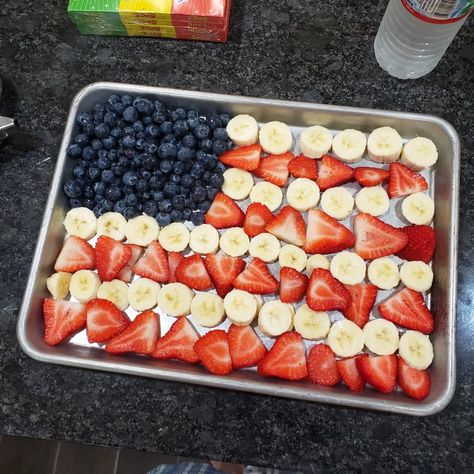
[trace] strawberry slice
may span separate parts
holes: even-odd
[[[303,246],[306,239],[306,226],[302,214],[298,211],[290,206],[284,206],[267,225],[265,229],[266,231],[271,233],[281,240],[299,246]]]
[[[101,235],[97,240],[95,249],[96,259],[96,264],[99,276],[102,281],[110,281],[116,278],[121,270],[127,263],[131,257],[131,249],[126,245],[121,242],[109,237],[105,235]]]
[[[335,361],[340,374],[343,381],[348,387],[351,391],[360,392],[364,390],[365,386],[365,382],[361,376],[357,368],[357,360],[361,357],[366,357],[363,355],[359,355],[352,357]]]
[[[259,165],[254,171],[255,175],[269,182],[281,187],[286,186],[288,179],[289,172],[288,170],[288,166],[294,155],[290,152],[278,155],[269,155],[261,159]]]
[[[355,239],[354,235],[348,228],[321,210],[317,209],[308,210],[308,217],[305,243],[303,247],[306,253],[315,254],[321,254],[336,253],[351,247],[354,245]]]
[[[420,174],[412,170],[408,167],[398,162],[392,162],[390,165],[390,175],[388,187],[388,193],[390,198],[402,197],[411,194],[428,189],[428,185],[424,177]]]
[[[436,233],[434,229],[427,225],[413,225],[400,228],[398,229],[408,237],[408,243],[402,250],[397,253],[397,257],[410,261],[420,260],[428,264],[432,260],[436,247]]]
[[[219,160],[226,165],[250,171],[254,171],[258,168],[262,152],[262,148],[258,143],[253,145],[244,146],[227,151],[219,156]]]
[[[339,310],[344,312],[351,304],[351,296],[347,289],[337,280],[333,277],[329,271],[321,268],[313,269],[309,282],[306,297],[308,306],[315,311]]]
[[[270,350],[258,365],[258,370],[259,374],[265,377],[277,377],[289,380],[300,380],[308,377],[308,371],[306,362],[305,347],[301,335],[295,332],[286,332],[277,338],[273,346]]]
[[[389,179],[390,175],[390,171],[379,168],[369,167],[359,167],[355,169],[354,176],[355,180],[358,182],[360,186],[369,187],[378,185],[384,182]]]
[[[397,377],[397,367],[398,363],[396,354],[389,355],[368,357],[368,354],[361,354],[356,360],[356,366],[363,380],[373,386],[377,390],[383,393],[389,393],[394,391],[396,387]]]
[[[309,353],[307,362],[309,377],[313,383],[326,386],[332,386],[338,383],[341,379],[336,362],[336,358],[334,353],[328,345],[324,344],[318,344],[313,347]]]
[[[264,262],[258,258],[254,258],[247,266],[243,272],[238,275],[234,282],[234,288],[247,291],[253,294],[268,294],[278,292],[279,285],[277,280],[273,276]]]
[[[110,340],[105,347],[105,350],[110,353],[119,354],[130,352],[144,354],[148,354],[152,352],[158,339],[160,330],[158,317],[152,310],[148,310],[136,316],[136,317],[125,330]]]
[[[63,246],[58,256],[54,266],[55,271],[59,272],[60,271],[72,273],[84,269],[95,269],[95,255],[94,248],[86,241],[76,236],[69,236],[64,242]]]
[[[107,341],[123,331],[130,325],[130,321],[126,314],[124,313],[111,302],[104,299],[97,298],[88,302],[86,306],[87,320],[86,328],[89,343]]]
[[[168,282],[170,277],[170,271],[167,257],[165,251],[157,241],[153,241],[147,248],[144,254],[133,267],[132,271],[136,274],[145,278],[148,278],[158,282]]]
[[[245,232],[249,237],[253,237],[261,233],[265,232],[265,228],[268,223],[273,219],[273,215],[267,206],[263,204],[258,202],[254,202],[249,205],[246,211],[244,224],[243,227]]]
[[[361,283],[354,285],[346,285],[345,287],[351,296],[351,304],[343,313],[345,317],[353,322],[361,328],[368,322],[370,313],[375,303],[378,289],[375,285],[369,284]]]
[[[237,326],[233,324],[229,327],[227,336],[232,363],[234,369],[239,369],[256,365],[267,353],[267,349],[254,330],[250,325],[246,326]]]
[[[156,346],[150,356],[160,359],[177,359],[185,362],[194,363],[199,361],[199,357],[194,350],[194,344],[199,338],[199,336],[187,318],[183,316],[176,319],[166,334],[157,340]]]
[[[168,281],[171,283],[173,282],[177,282],[176,275],[176,270],[177,268],[184,258],[184,257],[181,253],[177,252],[168,252],[168,263],[170,274]]]
[[[383,317],[397,325],[405,328],[419,331],[425,334],[432,334],[434,327],[434,319],[432,314],[427,307],[422,294],[405,287],[404,289],[390,297],[382,303],[378,305],[378,311]]]
[[[354,251],[364,259],[371,260],[396,253],[400,251],[408,244],[408,236],[398,229],[367,213],[362,213],[355,216],[353,222],[355,238]]]
[[[124,244],[131,250],[131,255],[127,263],[120,271],[117,276],[117,278],[127,283],[131,281],[133,274],[132,269],[141,256],[144,249],[140,246],[133,244]]]
[[[217,229],[229,228],[230,227],[242,227],[244,222],[245,216],[244,212],[240,208],[230,197],[220,191],[215,197],[211,206],[205,215],[205,223],[211,225]]]
[[[233,283],[235,278],[244,270],[245,264],[244,260],[238,257],[233,257],[224,255],[208,254],[204,263],[216,290],[217,294],[222,297],[223,297],[233,289]]]
[[[398,360],[398,382],[400,387],[404,393],[414,399],[421,400],[427,397],[431,388],[431,382],[429,372],[426,370],[418,370],[411,367],[400,357]]]
[[[210,289],[212,286],[212,282],[205,265],[203,259],[200,254],[194,254],[183,259],[176,269],[175,274],[177,281],[184,284],[193,289],[204,291]]]
[[[352,180],[354,175],[354,169],[342,162],[328,155],[324,155],[321,160],[319,167],[319,171],[317,181],[316,181],[321,191],[346,183]]]
[[[305,295],[308,284],[308,277],[295,269],[290,267],[282,267],[280,271],[280,300],[285,303],[295,303],[301,300]]]
[[[76,332],[84,328],[86,323],[86,304],[78,303],[62,300],[55,300],[47,297],[43,302],[43,314],[45,326],[44,342],[50,345],[56,345],[58,344]]]
[[[232,362],[226,333],[222,330],[212,330],[196,341],[194,345],[194,349],[197,355],[207,370],[213,374],[220,375],[228,375],[232,370]]]
[[[307,157],[301,154],[291,160],[288,166],[289,173],[296,178],[306,178],[314,180],[317,180],[318,176],[318,169],[317,160]]]

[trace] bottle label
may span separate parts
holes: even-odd
[[[401,0],[401,2],[410,13],[420,19],[427,22],[440,24],[453,23],[465,18],[471,11],[474,7],[474,0]]]

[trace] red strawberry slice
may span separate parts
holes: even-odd
[[[131,249],[126,245],[121,242],[109,237],[105,235],[101,235],[96,242],[95,255],[96,253],[96,264],[99,276],[102,281],[110,281],[116,278],[120,271],[127,263],[131,257]]]
[[[193,289],[204,291],[210,289],[212,286],[212,281],[206,269],[203,258],[198,254],[194,254],[183,259],[176,269],[175,275],[178,282],[182,283]]]
[[[110,340],[106,345],[105,350],[110,353],[118,354],[130,352],[144,354],[148,354],[152,352],[158,339],[160,330],[158,316],[151,310],[147,310],[136,317],[125,330]]]
[[[281,240],[299,246],[303,246],[306,239],[306,226],[302,214],[290,206],[284,206],[272,220],[266,226],[266,231],[271,233]]]
[[[246,211],[244,225],[243,225],[245,233],[250,237],[253,237],[261,233],[265,232],[265,228],[268,223],[273,219],[273,215],[267,206],[263,204],[258,202],[254,202],[249,205]]]
[[[177,268],[184,258],[184,257],[181,253],[177,252],[169,252],[168,255],[168,264],[170,273],[169,280],[167,280],[171,283],[173,282],[177,282],[176,275],[176,270]]]
[[[278,281],[273,276],[264,262],[258,258],[254,258],[247,266],[243,272],[238,275],[234,282],[234,288],[247,291],[253,294],[268,294],[277,292],[279,287]]]
[[[170,271],[167,257],[165,251],[157,241],[153,241],[148,247],[143,255],[132,268],[132,271],[136,274],[145,278],[148,278],[158,282],[169,282]]]
[[[318,176],[318,169],[317,160],[309,158],[301,154],[291,160],[288,166],[289,173],[296,178],[306,178],[314,180],[317,180]]]
[[[142,254],[144,249],[140,246],[133,244],[124,244],[131,250],[131,255],[127,263],[120,271],[117,276],[117,278],[127,283],[131,281],[133,274],[132,269]]]
[[[354,176],[355,180],[359,183],[360,186],[369,187],[379,185],[388,180],[390,176],[390,171],[379,168],[369,167],[359,167],[355,169]]]
[[[43,302],[43,314],[45,326],[44,341],[50,345],[56,345],[58,344],[76,332],[84,328],[86,323],[86,305],[84,304],[61,300],[55,300],[47,297]]]
[[[258,370],[259,374],[265,377],[277,377],[289,380],[300,380],[308,377],[308,371],[306,362],[305,347],[301,335],[295,332],[286,332],[277,338],[273,346],[270,350],[258,365]]]
[[[87,320],[86,326],[88,339],[90,343],[107,341],[123,331],[130,325],[130,320],[124,313],[111,302],[104,299],[97,298],[88,302],[86,306]]]
[[[390,355],[369,357],[367,354],[361,354],[356,360],[356,366],[363,380],[373,386],[377,390],[383,393],[389,393],[394,391],[396,387],[397,377],[397,368],[398,364],[397,355],[394,354]]]
[[[354,285],[349,285],[345,286],[351,297],[351,304],[343,313],[345,317],[355,323],[361,328],[368,322],[370,313],[375,303],[378,289],[375,285],[362,283]]]
[[[160,359],[177,359],[185,362],[194,363],[199,361],[199,357],[194,350],[194,344],[199,338],[197,333],[187,318],[183,316],[176,319],[166,334],[159,338],[153,351],[150,356]]]
[[[428,264],[432,260],[436,247],[436,232],[432,227],[425,225],[413,225],[400,228],[398,229],[408,237],[408,243],[402,250],[397,253],[397,256],[408,261],[413,261],[420,260]]]
[[[233,283],[236,277],[244,270],[245,264],[244,260],[240,258],[224,255],[208,254],[205,260],[205,265],[218,295],[223,297],[233,289]]]
[[[400,230],[367,213],[362,213],[355,216],[353,222],[355,238],[354,251],[364,259],[370,260],[397,253],[407,245],[408,241],[408,237]]]
[[[324,155],[321,160],[319,167],[319,171],[317,181],[319,188],[323,191],[332,187],[335,187],[348,182],[352,180],[354,175],[354,169],[342,162],[328,155]]]
[[[355,238],[352,232],[342,224],[324,212],[318,209],[313,209],[308,211],[308,218],[305,243],[303,247],[306,253],[315,254],[321,254],[336,253],[354,246]]]
[[[255,365],[267,354],[267,349],[254,330],[251,326],[237,326],[233,324],[229,328],[227,336],[232,363],[234,369],[238,369]]]
[[[309,353],[307,362],[309,377],[313,383],[326,386],[332,386],[338,383],[341,379],[336,362],[336,358],[334,353],[328,345],[324,344],[318,344],[313,347]]]
[[[360,392],[364,390],[365,386],[365,381],[361,376],[357,368],[357,360],[362,357],[365,357],[365,355],[356,355],[358,356],[335,361],[340,374],[343,381],[348,387],[351,391]]]
[[[434,327],[434,319],[432,314],[426,306],[422,294],[407,288],[404,289],[390,297],[382,303],[378,305],[378,311],[384,318],[399,326],[410,329],[422,332],[426,334],[432,334]]]
[[[282,267],[280,271],[280,300],[285,303],[295,303],[301,300],[305,295],[308,284],[308,277],[295,269],[290,267]]]
[[[286,186],[289,174],[288,167],[289,162],[293,159],[294,155],[290,152],[279,155],[269,155],[266,157],[261,159],[259,165],[254,171],[255,175],[269,182],[281,187]]]
[[[256,170],[259,165],[262,149],[259,144],[245,146],[230,150],[220,155],[219,160],[226,165],[250,171]]]
[[[412,170],[406,166],[398,162],[394,162],[390,164],[390,175],[388,187],[388,193],[390,198],[402,197],[411,194],[428,189],[428,185],[424,177],[420,174]]]
[[[308,306],[315,311],[339,310],[344,312],[351,304],[351,296],[347,289],[337,280],[333,277],[329,271],[321,268],[316,268],[312,273],[309,281],[306,298]]]
[[[220,192],[215,197],[211,206],[205,216],[205,223],[211,225],[217,229],[220,229],[232,227],[242,227],[244,222],[245,216],[244,212],[240,208],[230,197],[225,194]]]
[[[194,345],[194,349],[199,358],[208,371],[217,375],[228,375],[232,370],[232,362],[226,333],[222,330],[212,330],[196,341]]]
[[[75,236],[69,236],[64,242],[63,246],[58,256],[54,266],[55,271],[59,272],[60,271],[72,273],[84,269],[91,269],[95,268],[95,254],[94,249],[87,241]]]
[[[411,367],[400,357],[398,360],[398,382],[400,387],[404,393],[414,399],[421,400],[427,397],[430,392],[431,386],[431,382],[429,372],[426,370],[418,370]]]

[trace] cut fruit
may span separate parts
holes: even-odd
[[[190,288],[202,291],[206,291],[212,287],[212,281],[206,269],[203,258],[198,253],[184,258],[178,266],[175,273],[177,280]]]
[[[168,282],[170,277],[170,272],[167,255],[165,251],[157,241],[153,241],[148,247],[143,255],[132,268],[133,273],[145,278],[148,278],[158,282]]]
[[[271,183],[281,187],[286,186],[289,174],[288,167],[289,162],[293,159],[293,154],[290,152],[279,155],[269,155],[261,159],[259,165],[254,172],[255,175]]]
[[[361,283],[357,285],[347,285],[346,288],[351,296],[351,305],[346,310],[342,311],[345,317],[356,324],[362,329],[369,319],[370,313],[375,303],[377,295],[377,287],[374,285]]]
[[[86,327],[87,329],[87,335],[89,343],[98,342],[104,342],[114,337],[126,329],[129,325],[130,321],[126,314],[121,311],[118,307],[108,300],[98,298],[88,302],[86,307],[87,321]]]
[[[218,375],[228,375],[232,370],[232,360],[230,354],[229,346],[226,333],[222,330],[212,330],[196,341],[194,345],[194,350],[207,370],[213,374]]]
[[[336,363],[340,374],[343,381],[348,387],[351,391],[360,392],[364,390],[365,386],[365,382],[361,376],[357,368],[357,360],[365,355],[359,355],[350,358],[346,358],[341,360],[337,360]]]
[[[220,192],[216,196],[205,216],[205,223],[211,225],[217,229],[222,229],[232,227],[240,227],[244,224],[245,215],[235,201],[225,194]]]
[[[309,353],[307,362],[309,377],[312,382],[319,385],[328,386],[332,386],[338,383],[341,379],[336,362],[336,359],[334,354],[330,347],[325,344],[318,344],[313,347]]]
[[[57,345],[76,332],[84,328],[86,323],[86,305],[81,303],[76,303],[68,301],[46,298],[43,303],[43,314],[45,327],[44,338],[44,342],[50,345]]]
[[[94,249],[87,241],[75,236],[69,236],[64,242],[63,246],[57,258],[53,269],[58,272],[65,272],[72,273],[80,270],[95,269],[95,254]]]
[[[245,233],[250,237],[253,237],[265,231],[266,225],[273,219],[273,215],[266,205],[258,202],[254,202],[249,205],[246,211],[244,225],[243,225]]]
[[[102,281],[110,281],[116,278],[124,266],[126,265],[130,258],[132,253],[130,247],[116,240],[105,235],[101,235],[97,240],[95,249],[96,259],[96,264],[99,276]]]
[[[371,357],[366,354],[359,357],[356,361],[357,368],[364,381],[370,384],[377,390],[383,393],[389,393],[394,391],[396,387],[398,366],[398,359],[396,355],[375,356]]]
[[[354,175],[354,169],[338,160],[328,155],[324,155],[321,160],[319,167],[318,177],[316,182],[321,191],[344,184],[352,180]]]
[[[390,163],[390,175],[388,187],[388,193],[391,198],[401,197],[428,189],[428,184],[423,176],[404,165],[400,163]]]
[[[317,180],[318,174],[318,167],[317,160],[307,157],[301,154],[290,161],[288,165],[288,170],[291,175],[296,178],[306,178],[314,180]]]
[[[237,278],[234,281],[234,287],[254,294],[268,294],[278,292],[279,284],[278,282],[269,271],[264,262],[258,258],[254,258],[247,266],[243,272],[239,274]]]
[[[273,218],[266,226],[265,230],[276,236],[277,238],[286,242],[300,247],[304,245],[306,238],[306,228],[304,220],[301,213],[289,206],[284,206]]]
[[[337,310],[344,311],[351,305],[351,296],[345,287],[331,275],[331,273],[327,270],[319,268],[312,271],[307,290],[307,303],[309,307],[315,311],[320,311]]]
[[[267,349],[255,332],[251,326],[237,326],[232,324],[229,328],[227,336],[232,363],[234,369],[238,369],[257,365],[267,353]]]
[[[219,156],[219,160],[226,165],[245,170],[250,171],[256,170],[259,164],[262,151],[262,147],[258,144],[251,144],[253,145],[244,146],[227,151]]]

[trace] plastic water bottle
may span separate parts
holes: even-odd
[[[379,65],[391,75],[403,79],[414,79],[425,75],[434,69],[437,64],[474,7],[474,0],[390,0],[389,4],[381,23],[374,44],[375,55]]]

